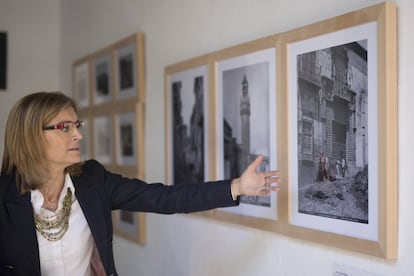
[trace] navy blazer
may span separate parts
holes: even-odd
[[[148,184],[140,180],[127,178],[108,172],[101,164],[94,160],[90,160],[84,163],[81,175],[72,177],[77,199],[85,216],[96,244],[107,275],[117,275],[114,263],[113,252],[113,233],[111,211],[118,209],[131,211],[150,212],[166,214],[196,212],[220,207],[235,206],[240,202],[232,200],[230,185],[230,180],[203,183],[195,185],[166,186],[160,183]],[[39,252],[30,193],[20,195],[16,187],[15,176],[0,176],[0,275],[41,276],[40,267]]]

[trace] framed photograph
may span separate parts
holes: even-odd
[[[136,112],[129,112],[115,115],[116,134],[116,138],[117,144],[116,148],[117,150],[117,156],[116,161],[118,165],[137,165],[137,137],[136,116]]]
[[[273,40],[269,40],[268,48],[251,51],[247,45],[243,45],[248,51],[239,55],[221,59],[216,62],[217,74],[217,114],[216,118],[217,136],[217,175],[219,179],[232,179],[240,176],[245,169],[252,162],[261,154],[264,158],[259,170],[277,170],[277,150],[276,65],[276,44]],[[237,207],[222,209],[226,212],[232,212],[243,215],[277,221],[277,193],[272,193],[270,197],[250,196],[242,196],[240,200],[241,204]]]
[[[109,102],[112,100],[113,92],[112,62],[112,56],[110,51],[109,51],[97,56],[93,61],[93,104],[97,105]]]
[[[144,101],[145,97],[145,80],[144,71],[145,73],[144,64],[144,38],[142,33],[137,33],[115,44],[115,60],[116,94],[118,100],[127,99],[133,97],[137,97],[139,101]]]
[[[101,116],[94,117],[93,121],[93,125],[94,133],[93,131],[94,143],[94,158],[100,162],[105,165],[109,165],[113,163],[113,127],[112,116],[108,115],[103,115]]]
[[[122,237],[126,239],[137,243],[144,246],[146,238],[145,214],[121,210],[113,211],[113,216],[114,230],[115,234]]]
[[[394,3],[384,3],[311,25],[284,34],[284,49],[286,76],[286,108],[288,121],[285,139],[289,161],[284,171],[288,172],[289,186],[287,205],[283,210],[288,210],[287,216],[290,226],[285,233],[292,235],[387,258],[395,258],[397,253],[397,116],[396,39],[396,9]]]
[[[145,179],[144,136],[145,90],[144,33],[136,33],[125,38],[80,59],[73,63],[73,77],[74,97],[79,104],[79,119],[85,120],[86,126],[82,132],[83,136],[81,143],[81,154],[82,160],[93,158],[99,161],[111,172],[120,174],[126,177]],[[139,244],[145,244],[145,214],[122,211],[113,211],[114,233]]]
[[[118,94],[118,98],[125,98],[132,97],[137,95],[137,77],[136,70],[137,72],[136,63],[136,47],[134,43],[129,45],[125,46],[116,50],[117,62],[117,69],[118,67],[117,76],[118,80],[117,84]]]
[[[74,64],[73,71],[73,98],[77,103],[79,108],[81,109],[89,107],[90,103],[90,72],[89,63],[87,59]]]
[[[166,73],[166,127],[168,140],[167,145],[168,158],[167,161],[167,183],[174,185],[184,185],[202,183],[209,180],[209,155],[208,142],[209,138],[208,125],[209,120],[208,115],[208,75],[207,60],[200,58],[167,68]]]

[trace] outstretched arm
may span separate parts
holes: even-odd
[[[270,196],[271,191],[279,191],[279,186],[274,184],[280,181],[279,175],[279,171],[275,171],[257,172],[257,168],[263,160],[263,156],[259,155],[246,169],[239,178],[232,179],[231,188],[233,196],[246,195],[266,196]]]

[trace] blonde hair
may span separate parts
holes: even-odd
[[[29,95],[22,98],[11,108],[6,125],[5,134],[4,152],[1,170],[1,175],[11,175],[15,174],[17,187],[22,194],[31,190],[40,188],[47,175],[47,169],[41,165],[44,164],[44,140],[43,127],[63,110],[71,106],[77,113],[77,106],[74,100],[60,92],[37,92]],[[81,165],[76,164],[66,168],[66,171],[73,175],[79,174]]]

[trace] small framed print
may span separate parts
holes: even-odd
[[[137,57],[136,52],[136,46],[134,42],[123,47],[121,47],[116,50],[117,64],[117,73],[118,83],[117,81],[118,98],[121,99],[132,97],[136,97],[137,93],[137,68],[136,61]]]
[[[96,57],[93,61],[93,100],[95,105],[97,105],[109,102],[112,100],[113,81],[112,72],[112,56],[110,52],[109,52]]]
[[[94,133],[93,131],[94,139],[94,155],[96,159],[105,165],[113,164],[113,134],[112,117],[107,115],[102,116],[98,116],[93,119],[93,123]]]
[[[117,158],[116,160],[118,165],[137,165],[137,133],[136,112],[128,112],[115,115],[116,135],[117,147]]]
[[[115,72],[116,92],[116,99],[119,100],[127,99],[133,97],[138,98],[138,102],[143,102],[145,99],[144,53],[144,38],[142,33],[137,33],[120,41],[114,45]]]
[[[136,33],[127,37],[74,62],[72,72],[73,76],[74,98],[79,104],[78,117],[85,121],[86,128],[82,131],[83,138],[81,142],[81,156],[82,160],[93,158],[103,164],[105,168],[124,177],[145,179],[144,132],[145,92],[144,57],[144,33]],[[112,213],[115,234],[139,244],[145,244],[145,213],[122,211],[117,210]]]
[[[73,93],[74,99],[77,103],[79,108],[85,108],[89,106],[90,102],[90,76],[89,63],[86,59],[78,63],[75,63],[73,70]]]
[[[303,41],[289,44],[291,70],[290,74],[291,99],[291,118],[295,118],[290,125],[297,127],[291,129],[292,152],[297,152],[291,159],[291,173],[296,185],[291,185],[292,193],[299,196],[291,199],[291,223],[296,224],[366,239],[378,240],[378,187],[375,183],[379,183],[375,173],[378,169],[377,156],[378,139],[377,132],[377,81],[377,52],[376,23],[370,23]],[[339,202],[346,201],[345,208],[326,208],[324,197],[330,198],[332,194]],[[307,75],[312,76],[321,84],[316,94],[304,79],[308,80]],[[358,201],[354,201],[353,191],[357,184],[361,190]],[[356,183],[355,179],[359,176],[360,182]],[[308,69],[317,64],[314,70]],[[323,58],[330,57],[329,61]]]

